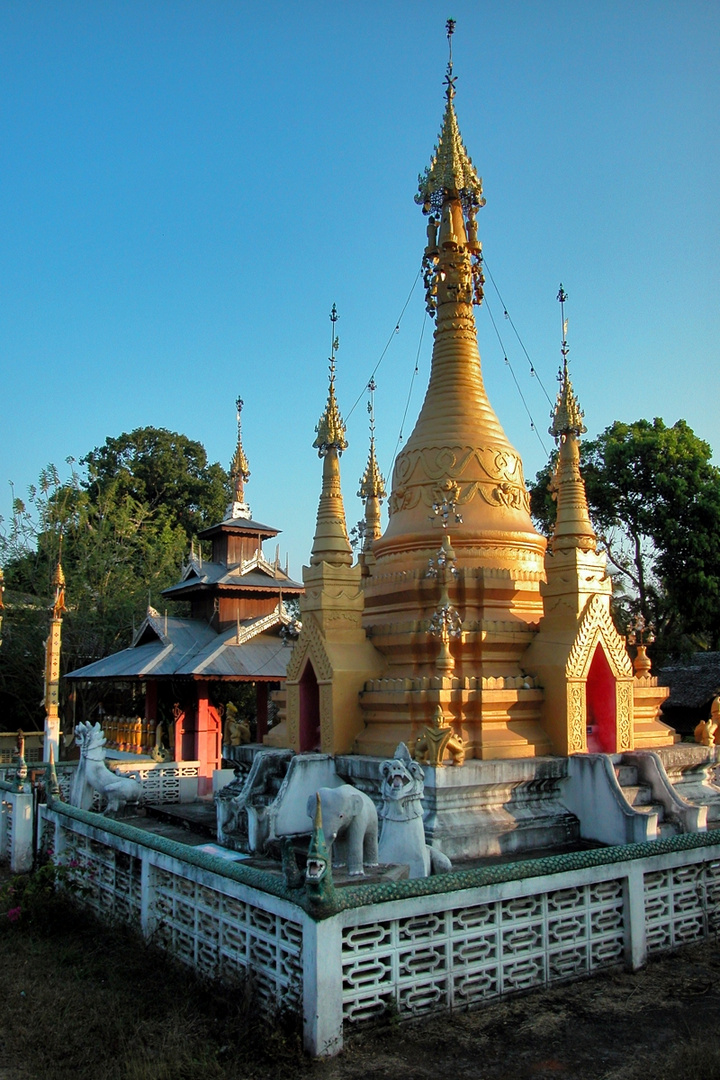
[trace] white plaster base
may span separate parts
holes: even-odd
[[[424,822],[426,841],[453,860],[536,851],[573,843],[580,838],[579,820],[560,802],[560,789],[567,772],[567,759],[558,757],[479,761],[473,759],[459,767],[425,767]],[[365,791],[379,802],[380,783],[378,758],[345,755],[336,757],[337,773]]]

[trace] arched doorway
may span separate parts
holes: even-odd
[[[312,663],[308,660],[299,683],[299,746],[300,752],[319,751],[321,744],[319,698],[319,687]]]
[[[615,753],[617,749],[616,722],[616,681],[604,650],[599,642],[595,650],[588,674],[586,688],[587,726],[587,752]]]

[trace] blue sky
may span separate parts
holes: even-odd
[[[134,0],[5,0],[0,8],[0,358],[2,373],[0,515],[10,515],[10,480],[21,495],[46,463],[81,456],[110,436],[145,425],[171,428],[203,442],[211,459],[227,465],[234,449],[234,397],[242,395],[244,442],[252,473],[247,493],[255,517],[283,530],[280,542],[296,577],[309,555],[322,470],[311,442],[326,397],[331,305],[340,314],[337,392],[351,443],[341,462],[348,525],[362,516],[356,493],[368,446],[365,398],[350,412],[390,340],[376,376],[377,452],[388,475],[418,359],[404,435],[409,435],[427,384],[432,336],[417,275],[425,239],[425,220],[413,201],[418,173],[428,163],[440,127],[447,51],[444,18],[455,17],[456,108],[464,141],[484,181],[487,203],[478,220],[487,265],[539,377],[535,378],[491,281],[477,318],[484,376],[490,399],[531,478],[545,462],[550,405],[560,356],[559,282],[567,290],[572,374],[591,436],[616,419],[681,418],[718,448],[720,124],[720,7],[710,2],[460,0],[444,11],[429,2],[267,3]]]

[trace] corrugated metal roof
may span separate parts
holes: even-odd
[[[211,526],[198,532],[199,538],[208,537],[219,532],[228,531],[261,533],[269,538],[277,535],[282,531],[250,519],[240,518],[226,518],[221,522]]]
[[[182,581],[163,590],[163,596],[186,593],[194,589],[222,586],[246,589],[278,590],[280,589],[303,590],[304,586],[287,577],[281,570],[276,577],[256,567],[242,575],[239,564],[229,568],[222,564],[206,562],[202,568]]]
[[[167,623],[162,617],[148,616],[136,636],[136,641],[145,641],[70,673],[65,677],[73,679],[133,679],[149,677],[225,677],[245,679],[263,678],[284,679],[291,650],[283,646],[281,637],[271,630],[261,633],[240,645],[236,645],[237,629],[232,627],[219,634],[201,620],[167,618]],[[265,620],[245,620],[240,624],[243,629]],[[147,641],[147,635],[155,633],[155,641]]]

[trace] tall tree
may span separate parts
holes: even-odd
[[[38,486],[30,489],[28,500],[14,499],[13,519],[6,535],[0,537],[0,560],[5,565],[8,609],[0,661],[0,693],[5,727],[39,725],[42,718],[42,641],[47,632],[47,607],[50,601],[52,574],[62,547],[62,560],[67,582],[68,609],[63,626],[63,666],[68,671],[130,644],[133,625],[140,622],[148,604],[161,605],[161,590],[177,580],[190,540],[200,529],[221,519],[230,497],[228,473],[218,464],[209,464],[202,444],[164,429],[144,428],[110,439],[84,457],[79,470],[70,459],[70,475],[63,481],[54,465],[43,471]]]
[[[595,439],[581,445],[581,463],[593,525],[625,592],[626,606],[640,610],[646,619],[655,625],[658,635],[656,658],[689,647],[720,648],[720,550],[717,539],[720,534],[720,472],[711,462],[712,449],[682,419],[669,428],[658,418],[629,424],[616,421]],[[538,526],[549,536],[554,520],[554,506],[547,489],[553,466],[552,458],[531,489],[531,507]]]

